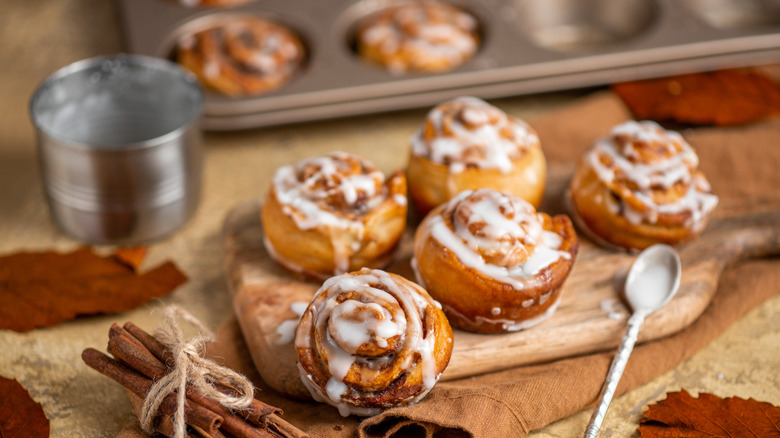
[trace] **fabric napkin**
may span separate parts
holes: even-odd
[[[312,402],[291,401],[276,393],[261,380],[255,370],[235,319],[231,317],[218,330],[219,341],[209,348],[209,355],[250,377],[260,389],[259,398],[283,409],[285,419],[316,437],[455,436],[494,437],[508,436],[519,437],[594,404],[614,354],[612,351],[517,368],[459,380],[439,383],[424,401],[410,407],[394,409],[361,421],[355,417],[343,418],[331,407]],[[636,347],[626,369],[618,389],[618,395],[636,387],[673,368],[703,347],[748,311],[780,291],[780,261],[776,258],[744,263],[727,270],[721,279],[719,288],[711,304],[693,324],[677,334]],[[780,119],[775,118],[741,127],[684,129],[682,133],[699,153],[700,166],[722,201],[757,202],[758,198],[780,199],[780,148],[776,146],[780,133]],[[531,121],[531,125],[538,131],[548,162],[575,163],[596,138],[606,135],[613,126],[632,117],[622,103],[612,92],[599,92],[571,105]],[[137,426],[131,425],[118,436],[126,438],[139,436]]]

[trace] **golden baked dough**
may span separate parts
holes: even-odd
[[[400,171],[387,178],[371,163],[357,156],[338,152],[326,156],[310,158],[293,165],[281,167],[274,175],[273,182],[262,208],[261,217],[264,229],[265,245],[272,257],[290,270],[306,278],[322,280],[336,274],[340,274],[365,267],[379,268],[388,265],[404,232],[407,211],[406,180]]]
[[[641,250],[655,243],[677,244],[693,238],[702,231],[718,201],[705,177],[698,169],[698,156],[682,136],[675,132],[665,130],[656,123],[629,121],[613,128],[609,136],[596,141],[593,147],[582,158],[570,184],[568,195],[575,218],[582,229],[592,234],[598,243],[633,250]]]
[[[436,106],[429,112],[424,123],[411,139],[411,147],[407,173],[410,197],[417,208],[423,214],[434,207],[447,201],[463,190],[475,190],[481,188],[491,188],[511,193],[538,207],[542,201],[546,179],[546,163],[538,137],[533,129],[521,120],[508,115],[499,109],[478,98],[470,97],[461,97]]]
[[[489,189],[466,191],[430,212],[419,227],[415,236],[413,265],[420,284],[441,304],[452,325],[465,330],[482,333],[500,333],[520,330],[537,324],[551,315],[555,310],[559,301],[561,288],[573,265],[578,249],[578,240],[570,219],[565,214],[552,217],[536,211],[532,205],[510,194]]]
[[[368,17],[359,23],[355,36],[358,55],[365,59],[383,66],[391,72],[399,74],[410,71],[423,72],[438,72],[452,69],[472,57],[479,47],[478,22],[472,15],[448,4],[433,2],[420,2],[392,6]]]
[[[418,401],[430,391],[449,362],[453,344],[452,332],[446,317],[434,301],[420,286],[397,275],[378,270],[365,269],[328,279],[314,296],[302,317],[297,329],[295,343],[302,380],[314,398],[337,407],[342,415],[374,415],[388,408],[407,405]]]
[[[256,17],[241,16],[230,18],[213,27],[181,37],[178,41],[176,59],[180,64],[194,73],[206,87],[233,97],[260,94],[274,90],[287,83],[301,67],[304,59],[305,50],[298,37],[288,28],[276,23]]]

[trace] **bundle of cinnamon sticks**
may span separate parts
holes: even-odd
[[[86,364],[123,385],[127,391],[136,414],[140,416],[141,407],[148,391],[154,382],[170,372],[166,363],[171,363],[171,354],[165,345],[156,338],[131,322],[127,322],[121,327],[114,323],[110,329],[107,350],[114,358],[89,347],[83,351],[82,358]],[[308,438],[306,434],[281,418],[282,410],[255,399],[248,409],[240,412],[231,410],[197,392],[189,387],[186,394],[185,418],[188,428],[188,436],[209,438],[234,437],[281,438]],[[176,409],[176,394],[170,394],[161,403],[155,426],[158,433],[169,437],[173,435],[173,419]],[[217,389],[226,394],[234,394],[235,390],[225,385],[216,384]]]

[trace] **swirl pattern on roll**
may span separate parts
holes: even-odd
[[[218,25],[180,38],[177,47],[177,61],[196,74],[205,86],[230,96],[254,95],[274,90],[285,84],[302,66],[305,50],[298,37],[288,27],[260,18],[247,16],[228,19]]]
[[[407,405],[418,401],[431,390],[449,361],[452,348],[452,332],[446,318],[434,300],[419,286],[399,276],[379,270],[364,269],[328,279],[313,297],[298,326],[295,343],[302,380],[315,399],[337,407],[342,415],[374,415],[388,408]]]
[[[569,252],[560,250],[563,238],[554,232],[545,230],[543,226],[546,219],[530,204],[522,199],[489,189],[483,189],[472,192],[466,190],[443,207],[441,214],[432,216],[423,232],[428,233],[446,248],[454,253],[464,265],[498,281],[511,285],[516,289],[523,289],[537,281],[541,281],[537,274],[560,259],[571,259]]]
[[[529,125],[482,100],[474,97],[460,97],[434,107],[428,114],[424,122],[410,139],[411,145],[407,170],[410,197],[418,211],[423,214],[448,201],[463,191],[489,188],[510,193],[523,199],[538,207],[543,199],[546,177],[546,162],[538,136]]]
[[[665,130],[653,121],[629,121],[614,127],[609,137],[599,140],[585,157],[586,162],[596,173],[600,181],[616,195],[606,199],[608,207],[615,213],[619,213],[633,224],[658,222],[659,215],[685,215],[685,225],[697,231],[703,227],[706,216],[717,206],[718,198],[710,192],[711,188],[705,176],[697,170],[699,157],[679,133]]]
[[[326,156],[315,157],[304,160],[295,165],[285,166],[278,169],[273,179],[273,185],[278,200],[284,206],[285,212],[292,216],[301,229],[308,229],[324,224],[346,229],[363,227],[358,217],[363,213],[375,207],[385,199],[384,175],[371,163],[357,156],[344,153],[337,152]]]
[[[506,174],[514,168],[513,161],[526,153],[530,147],[539,144],[539,139],[531,127],[521,120],[510,116],[483,100],[473,97],[462,97],[440,104],[429,112],[425,122],[411,138],[412,154],[429,159],[430,161],[448,166],[451,172],[458,173],[467,168],[495,168]]]
[[[399,171],[387,178],[370,162],[358,156],[341,152],[335,152],[328,155],[309,158],[295,164],[281,167],[275,172],[269,196],[263,207],[262,217],[265,230],[265,244],[271,255],[286,267],[305,276],[322,279],[363,267],[382,267],[390,261],[404,228],[407,206],[405,177]]]
[[[453,6],[436,2],[421,2],[393,6],[368,17],[359,24],[356,34],[357,52],[367,60],[378,63],[394,73],[403,73],[407,71],[427,71],[431,72],[448,70],[462,63],[473,56],[479,47],[478,22],[472,15]]]
[[[525,329],[539,323],[554,313],[560,297],[560,290],[571,269],[578,250],[578,241],[570,219],[563,215],[551,216],[536,211],[530,203],[510,194],[490,189],[481,189],[474,191],[466,191],[430,212],[418,229],[415,238],[412,264],[420,284],[441,304],[452,325],[465,330],[482,333],[500,333]]]

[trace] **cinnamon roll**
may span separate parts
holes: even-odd
[[[490,189],[482,189],[475,191],[466,191],[430,212],[415,234],[413,264],[419,283],[441,304],[452,325],[464,330],[481,333],[500,333],[521,330],[537,324],[553,314],[559,301],[561,288],[573,265],[578,249],[578,241],[571,220],[565,215],[550,216],[544,213],[538,213],[531,204],[511,194]]]
[[[598,140],[582,159],[570,184],[568,195],[576,219],[583,230],[590,232],[598,243],[633,250],[641,250],[655,243],[677,244],[692,238],[701,232],[718,201],[705,177],[698,169],[698,156],[681,135],[673,131],[668,131],[652,121],[629,121],[613,128],[609,136]]]
[[[176,60],[183,66],[195,73],[206,87],[233,97],[264,93],[278,88],[287,83],[302,66],[304,58],[304,48],[298,37],[288,27],[257,17],[244,16],[231,18],[214,27],[180,37],[177,46]]]
[[[492,188],[512,193],[538,207],[542,201],[546,177],[546,163],[538,137],[533,129],[523,121],[508,115],[498,108],[480,99],[472,97],[462,97],[437,105],[429,112],[424,123],[410,139],[411,147],[407,174],[410,196],[418,210],[425,213],[434,207],[447,201],[461,191],[483,188]]]
[[[365,59],[385,67],[388,71],[398,74],[410,71],[421,72],[438,72],[452,69],[472,57],[479,47],[478,22],[472,15],[451,5],[435,2],[418,2],[389,7],[365,19],[359,24],[355,35],[358,55]]]
[[[383,267],[391,261],[405,228],[407,205],[405,176],[399,171],[387,178],[370,162],[355,155],[337,152],[326,156],[310,158],[296,164],[282,167],[276,171],[271,187],[262,208],[261,217],[264,230],[265,245],[272,257],[288,269],[306,278],[322,280],[336,274],[340,274],[364,267]]]
[[[446,317],[436,303],[420,286],[397,275],[378,270],[364,269],[328,279],[312,298],[298,325],[295,342],[301,379],[315,399],[337,407],[343,416],[351,414],[365,416],[377,414],[385,409],[412,404],[420,400],[430,391],[449,362],[453,344],[452,332]]]

